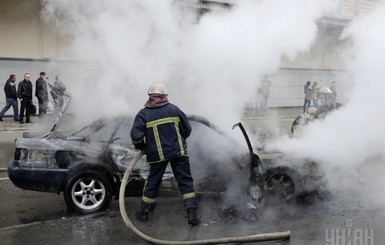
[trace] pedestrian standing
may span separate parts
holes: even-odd
[[[314,107],[319,108],[318,102],[319,98],[319,89],[320,89],[317,82],[315,82],[317,81],[313,82],[312,87],[311,85],[312,97]]]
[[[35,96],[37,97],[39,105],[39,117],[41,117],[45,115],[47,111],[49,98],[48,97],[48,92],[46,78],[46,74],[43,70],[41,73],[40,71],[40,76],[36,81]]]
[[[55,77],[55,81],[51,87],[52,89],[50,92],[52,97],[54,101],[54,111],[57,112],[58,112],[63,103],[63,99],[62,96],[66,90],[66,88],[62,81],[61,80],[60,75],[56,75]]]
[[[306,110],[306,107],[310,107],[310,103],[312,98],[312,91],[310,87],[311,86],[311,82],[309,81],[308,80],[304,87],[304,95],[305,93],[304,99],[303,112],[307,111]]]
[[[66,88],[62,81],[61,82],[61,78],[60,75],[56,75],[55,77],[55,81],[54,82],[53,87],[55,90],[56,91],[60,94],[64,94],[64,93],[66,89]]]
[[[331,89],[326,86],[322,86],[319,91],[320,96],[319,94],[320,101],[322,106],[326,106],[330,108],[333,108],[334,102],[333,94]]]
[[[179,189],[184,201],[184,205],[188,216],[188,223],[192,225],[199,225],[200,221],[196,214],[197,202],[193,184],[193,179],[191,174],[186,139],[192,131],[191,126],[185,114],[179,108],[168,101],[168,94],[165,86],[161,83],[156,83],[151,85],[148,91],[149,99],[145,104],[145,108],[141,109],[136,116],[130,133],[133,143],[137,149],[145,150],[150,167],[150,172],[146,182],[139,211],[135,215],[136,219],[144,222],[148,220],[148,214],[154,210],[159,187],[162,177],[169,162],[171,163],[173,173],[178,183]]]
[[[267,109],[267,103],[270,93],[270,88],[272,85],[271,81],[268,79],[268,75],[266,74],[265,73],[264,78],[261,82],[260,87],[259,85],[257,94],[258,106],[258,110],[265,112]]]
[[[25,72],[24,76],[24,80],[20,81],[18,85],[18,94],[20,101],[21,99],[20,118],[20,124],[24,123],[23,119],[24,115],[24,111],[25,113],[26,119],[26,123],[31,123],[30,117],[31,113],[32,97],[32,90],[33,88],[32,83],[30,80],[30,74]]]
[[[1,110],[0,115],[0,121],[3,121],[2,117],[4,116],[4,115],[9,109],[12,105],[14,117],[14,121],[19,121],[18,105],[16,83],[16,75],[11,73],[10,77],[5,84],[4,89],[6,99],[6,103],[5,107]]]
[[[336,107],[337,101],[337,83],[336,81],[332,81],[330,88],[330,89],[332,93],[333,106]]]

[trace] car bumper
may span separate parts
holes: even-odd
[[[38,191],[45,192],[51,192],[58,193],[63,190],[65,181],[67,177],[68,173],[68,169],[44,169],[30,168],[20,167],[12,163],[8,168],[8,174],[9,178],[17,188],[18,187],[22,189]]]

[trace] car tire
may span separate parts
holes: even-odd
[[[295,197],[303,192],[303,185],[302,180],[299,174],[295,170],[288,167],[276,167],[274,168],[268,169],[264,175],[264,188],[267,195],[271,198],[288,201],[294,199]]]
[[[112,183],[105,173],[99,171],[91,170],[83,170],[83,171],[75,173],[70,174],[66,185],[64,191],[64,198],[67,205],[70,208],[81,214],[87,214],[99,211],[105,210],[111,202],[113,191]]]

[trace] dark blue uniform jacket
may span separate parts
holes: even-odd
[[[184,156],[187,156],[187,149],[186,138],[191,134],[191,126],[185,114],[176,106],[170,103],[169,103],[161,107],[151,108],[144,108],[136,115],[133,126],[131,130],[131,137],[134,144],[143,143],[145,139],[147,160],[150,163],[165,161]]]

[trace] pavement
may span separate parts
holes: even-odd
[[[265,111],[259,111],[254,108],[245,108],[244,110],[244,114],[243,118],[246,119],[253,119],[251,118],[260,119],[264,119],[279,118],[283,119],[284,118],[294,118],[298,116],[302,113],[303,108],[296,106],[298,107],[291,106],[293,107],[279,107],[269,108]]]
[[[244,108],[243,119],[248,120],[257,119],[261,120],[262,119],[275,119],[294,118],[302,113],[302,107],[276,107],[272,108],[269,108],[265,111],[258,111],[254,108]],[[18,122],[13,121],[13,115],[6,115],[3,117],[3,121],[0,121],[0,131],[33,131],[38,129],[49,128],[49,125],[40,125],[42,127],[38,127],[40,122],[44,120],[37,116],[32,116],[31,119],[32,123],[27,123],[21,124]],[[48,114],[45,121],[53,120],[52,115]]]
[[[20,122],[13,121],[13,117],[3,117],[3,121],[0,122],[0,132],[3,131],[24,131],[28,130],[28,127],[32,124],[26,124],[28,123],[22,124],[18,123]]]
[[[38,116],[31,116],[31,123],[26,123],[24,119],[24,124],[20,124],[20,122],[16,121],[13,120],[13,116],[11,115],[6,115],[2,118],[3,120],[4,121],[0,121],[0,132],[3,131],[34,131],[38,129],[48,128],[53,125],[48,125],[47,122],[53,122],[53,119],[52,114],[47,114],[45,118],[41,118]]]

